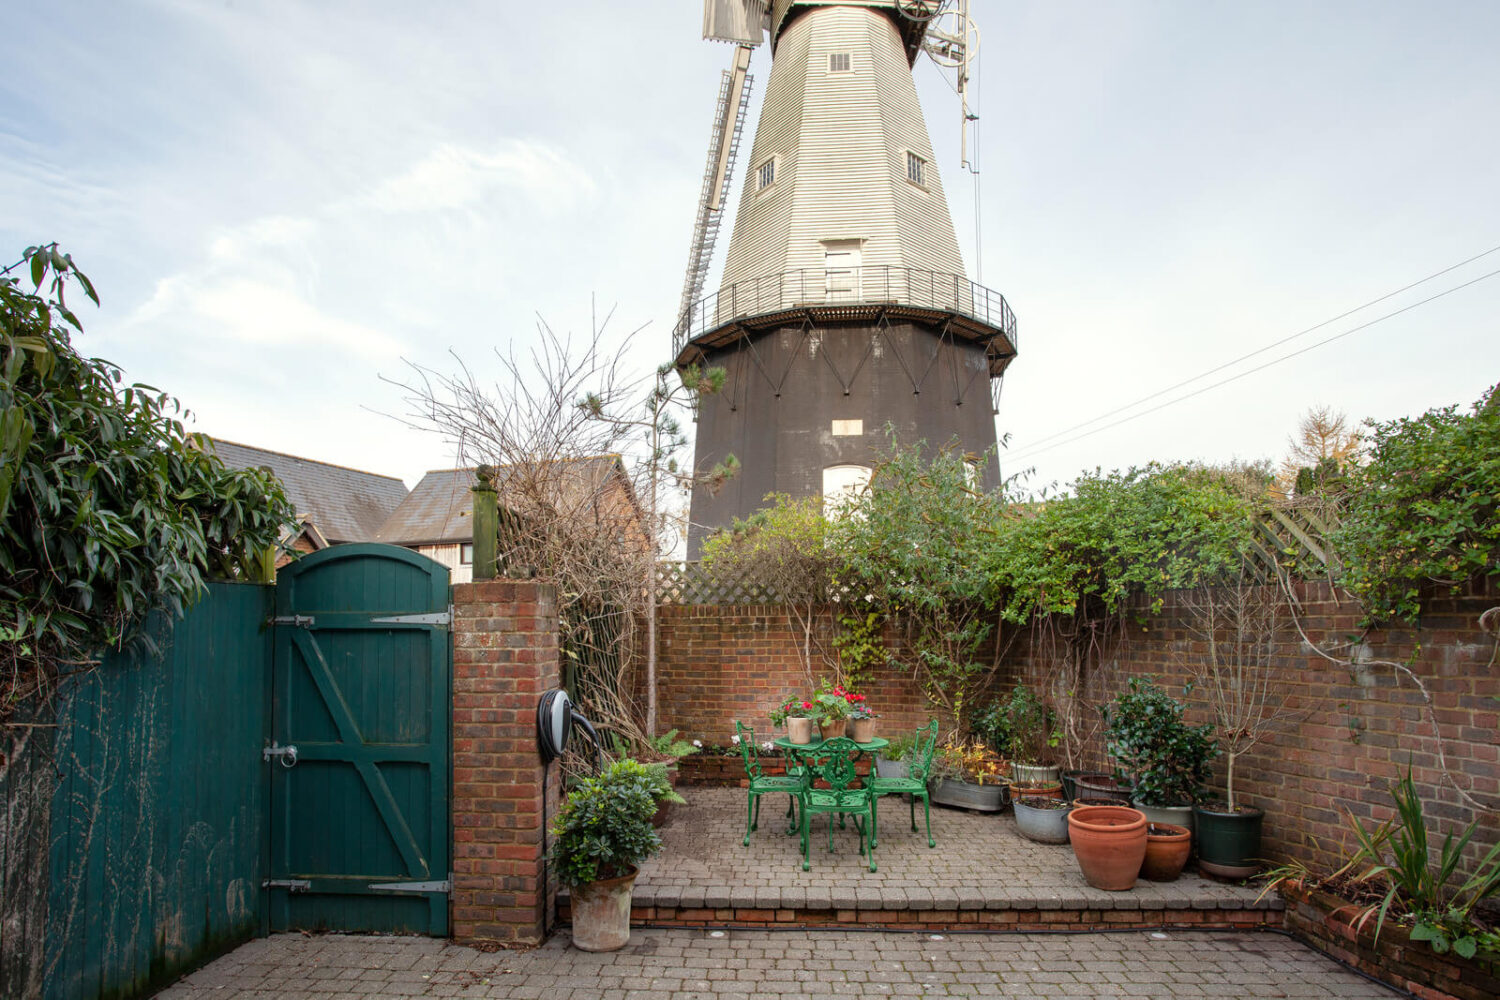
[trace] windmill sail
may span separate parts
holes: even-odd
[[[763,40],[767,15],[766,3],[762,0],[704,0],[703,38],[724,41],[751,46],[758,46]]]

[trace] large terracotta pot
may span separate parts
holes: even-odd
[[[850,738],[857,743],[869,743],[874,739],[875,727],[875,718],[853,720],[850,724]]]
[[[1162,882],[1175,881],[1180,875],[1188,859],[1191,846],[1191,832],[1181,825],[1148,823],[1146,851],[1139,876],[1151,881]]]
[[[814,721],[810,718],[787,718],[786,723],[789,739],[793,744],[802,745],[811,744]]]
[[[612,879],[601,880],[573,887],[571,891],[571,904],[573,944],[581,950],[593,952],[613,951],[624,947],[629,942],[632,889],[639,870],[632,868],[628,874]]]
[[[820,723],[819,728],[823,740],[828,740],[845,736],[848,722],[847,718],[846,719],[835,720],[825,725]]]
[[[1068,816],[1069,833],[1075,855],[1086,880],[1091,886],[1108,891],[1124,891],[1134,886],[1145,856],[1147,835],[1147,819],[1139,810],[1123,806],[1090,806],[1073,810]]]

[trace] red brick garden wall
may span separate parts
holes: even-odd
[[[735,719],[755,728],[759,741],[785,734],[773,732],[768,713],[788,694],[808,692],[812,686],[798,652],[803,633],[782,607],[772,606],[666,606],[661,607],[658,617],[658,700],[662,728],[679,728],[686,737],[727,746],[735,732]],[[911,732],[937,714],[924,705],[920,693],[908,674],[890,670],[881,672],[864,692],[878,713],[877,736]],[[887,634],[887,648],[900,649],[900,638],[892,632]],[[820,665],[814,677],[832,674]],[[822,663],[815,646],[812,662]]]
[[[1374,631],[1360,637],[1358,605],[1336,599],[1325,585],[1303,587],[1301,622],[1312,642],[1361,660],[1382,659],[1408,664],[1434,699],[1450,781],[1440,765],[1430,717],[1415,683],[1390,667],[1369,665],[1354,670],[1331,663],[1305,648],[1292,631],[1277,662],[1276,688],[1286,692],[1293,719],[1274,738],[1237,763],[1237,791],[1267,811],[1265,848],[1274,855],[1329,865],[1346,839],[1343,806],[1369,822],[1389,816],[1389,784],[1410,759],[1429,814],[1445,832],[1481,816],[1482,827],[1471,850],[1476,854],[1500,839],[1500,812],[1477,813],[1457,794],[1453,782],[1500,810],[1500,664],[1494,660],[1495,642],[1477,627],[1478,614],[1500,602],[1495,587],[1428,601],[1419,631]],[[729,739],[735,718],[755,721],[759,737],[768,725],[768,711],[784,693],[808,686],[794,644],[800,634],[777,607],[668,606],[661,609],[659,691],[662,725],[720,745]],[[1191,639],[1181,595],[1174,595],[1160,614],[1123,630],[1125,637],[1090,674],[1091,701],[1103,702],[1131,675],[1153,675],[1177,691],[1205,650]],[[881,713],[882,735],[914,729],[932,715],[907,674],[884,670],[868,692]],[[1032,642],[1022,640],[1006,660],[997,690],[1006,691],[1017,679],[1044,682],[1049,667]],[[1190,697],[1192,719],[1208,721],[1204,705]],[[1215,768],[1222,784],[1223,759]],[[887,643],[900,649],[894,633]]]
[[[1410,761],[1428,816],[1447,831],[1482,816],[1473,852],[1500,839],[1500,812],[1479,813],[1461,799],[1454,782],[1496,811],[1500,808],[1500,664],[1492,661],[1496,643],[1477,626],[1478,615],[1500,601],[1494,589],[1427,601],[1418,630],[1360,632],[1360,607],[1350,599],[1339,601],[1325,584],[1300,586],[1301,626],[1314,645],[1366,665],[1353,669],[1333,663],[1306,647],[1294,628],[1288,632],[1275,663],[1274,688],[1287,695],[1288,718],[1270,740],[1236,762],[1236,793],[1266,810],[1264,847],[1276,857],[1338,866],[1340,846],[1348,841],[1345,807],[1369,824],[1391,815],[1389,787]],[[1123,630],[1125,638],[1094,672],[1092,690],[1102,701],[1133,675],[1152,675],[1177,695],[1207,651],[1193,636],[1183,594],[1171,595],[1161,613]],[[1417,683],[1396,669],[1370,662],[1383,659],[1407,665],[1433,697],[1447,772],[1439,764],[1439,744]],[[1049,666],[1035,653],[1016,657],[1014,677],[1044,684]],[[1188,695],[1190,721],[1213,721],[1198,691]],[[1223,789],[1224,758],[1214,763],[1218,788]]]
[[[552,587],[528,581],[492,580],[453,587],[453,856],[452,934],[459,941],[488,940],[514,946],[541,943],[544,922],[553,900],[543,885],[543,771],[536,742],[535,713],[540,695],[561,683],[555,592]],[[549,794],[554,815],[558,800],[557,769],[553,769]]]

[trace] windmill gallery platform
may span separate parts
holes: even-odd
[[[634,889],[632,925],[646,927],[811,927],[993,932],[1112,929],[1251,929],[1281,926],[1283,902],[1273,893],[1259,899],[1258,887],[1205,879],[1190,868],[1175,883],[1140,882],[1129,892],[1107,892],[1087,886],[1069,847],[1037,844],[1018,834],[1011,813],[989,814],[934,806],[931,814],[937,848],[928,848],[925,834],[910,831],[907,806],[895,797],[882,806],[876,872],[868,871],[852,828],[835,832],[835,853],[829,854],[823,820],[815,820],[811,870],[803,873],[797,837],[784,834],[784,798],[765,796],[759,828],[744,848],[745,792],[740,788],[698,787],[682,789],[687,805],[676,805],[662,832],[663,850],[643,865]],[[568,898],[558,899],[559,919],[568,921]]]

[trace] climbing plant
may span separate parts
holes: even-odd
[[[278,482],[266,471],[229,469],[213,453],[209,439],[184,429],[185,412],[174,398],[152,387],[125,383],[122,371],[110,362],[80,355],[71,341],[83,328],[65,298],[70,286],[97,303],[95,289],[67,255],[50,245],[29,248],[20,262],[0,274],[0,686],[0,722],[61,670],[85,668],[104,649],[117,649],[138,636],[149,612],[160,608],[176,615],[200,594],[208,576],[251,576],[295,515]],[[21,268],[33,289],[24,289]]]

